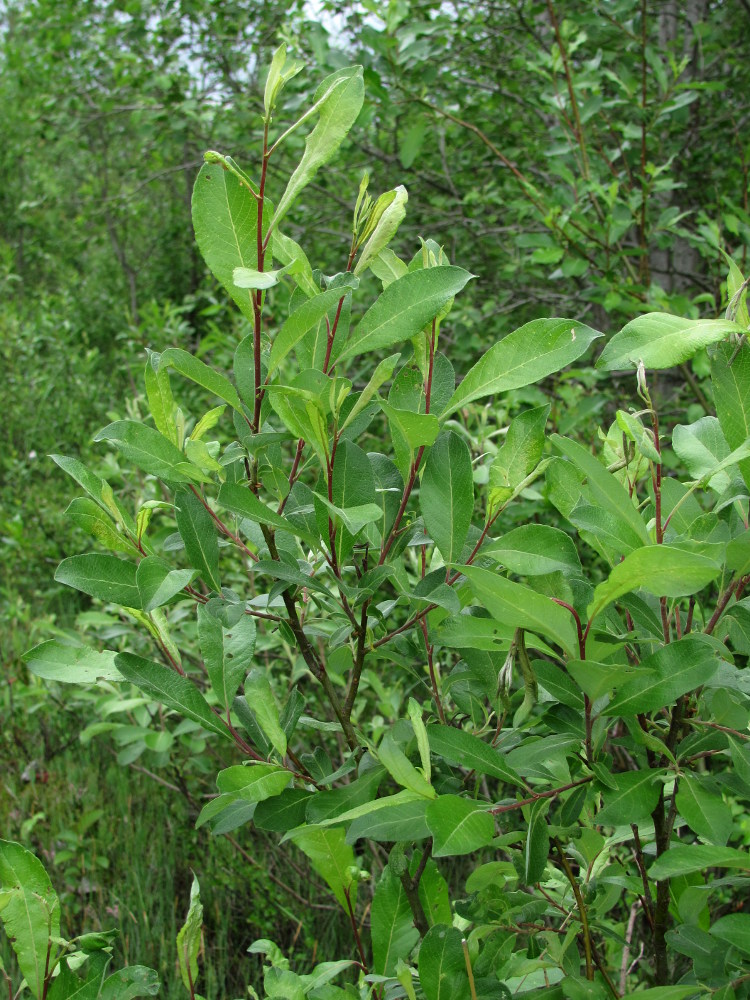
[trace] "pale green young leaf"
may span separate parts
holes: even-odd
[[[42,864],[36,857],[17,843],[0,840],[0,920],[16,955],[21,972],[36,1000],[44,996],[49,943],[60,936],[60,910],[58,897]]]
[[[534,320],[513,332],[494,345],[470,370],[456,390],[440,416],[444,419],[469,402],[537,382],[571,363],[584,354],[592,342],[603,334],[573,320],[555,318]]]
[[[427,732],[422,716],[422,710],[420,704],[410,697],[407,708],[412,725],[420,755],[422,773],[426,781],[430,783],[431,777],[431,770],[430,747],[428,739]]]
[[[221,583],[219,573],[219,560],[218,537],[216,525],[211,515],[197,495],[188,489],[179,489],[175,495],[175,516],[179,533],[184,543],[188,560],[204,581],[215,591],[221,593]]]
[[[119,970],[105,980],[97,1000],[135,1000],[142,997],[151,996],[158,996],[160,989],[160,982],[157,973],[151,969],[143,966],[133,965]]]
[[[370,271],[381,281],[384,288],[405,275],[409,271],[407,266],[391,249],[386,248],[369,262]]]
[[[426,531],[432,538],[446,563],[453,562],[460,557],[471,523],[474,501],[471,455],[464,439],[451,430],[440,435],[428,454],[421,480],[420,493],[420,506]]]
[[[711,378],[714,403],[718,419],[727,442],[731,449],[740,448],[750,437],[750,345],[745,343],[737,347],[731,344],[721,344],[711,358]],[[739,463],[740,472],[746,484],[750,487],[750,459],[746,459]]]
[[[306,255],[301,247],[294,240],[275,229],[272,236],[273,257],[281,262],[284,266],[297,262],[298,266],[290,269],[289,274],[306,297],[312,297],[319,293],[320,289],[313,277],[312,268]]]
[[[495,826],[493,817],[472,800],[456,795],[441,795],[427,805],[426,820],[433,838],[433,848],[432,853],[434,857],[449,857],[468,854],[487,846],[492,842],[495,834]]]
[[[299,125],[315,110],[318,114],[318,123],[306,138],[303,156],[288,182],[271,222],[271,230],[278,226],[303,188],[312,181],[320,168],[329,162],[345,138],[360,112],[364,99],[364,88],[361,66],[342,68],[324,79],[314,94],[312,107],[287,133]]]
[[[276,764],[250,762],[245,765],[236,765],[220,771],[217,777],[217,787],[223,794],[234,795],[248,802],[259,802],[277,796],[289,786],[291,776],[288,770]]]
[[[203,696],[194,684],[185,676],[180,675],[169,667],[130,653],[119,653],[115,659],[115,665],[126,680],[136,685],[149,697],[161,702],[186,717],[196,722],[204,729],[231,740],[228,730],[211,709]]]
[[[198,880],[194,875],[191,887],[189,909],[185,922],[178,932],[176,942],[179,968],[182,981],[185,987],[193,995],[198,976],[198,958],[202,941],[203,907],[200,898],[200,889]]]
[[[637,367],[641,363],[648,369],[661,369],[673,367],[691,359],[700,349],[723,340],[733,333],[742,333],[741,328],[736,323],[725,320],[693,320],[664,313],[648,313],[631,321],[618,333],[608,341],[597,362],[597,367],[610,371]]]
[[[95,502],[87,497],[82,497],[73,499],[64,513],[79,527],[95,538],[107,548],[114,552],[133,554],[136,547],[125,535],[119,532],[113,523],[110,514]]]
[[[542,456],[544,445],[544,431],[550,407],[549,403],[523,412],[512,420],[505,440],[492,463],[489,474],[490,495],[492,505],[506,503],[513,495],[515,490],[538,465]]]
[[[144,380],[149,409],[153,418],[157,430],[175,445],[179,444],[174,414],[176,406],[171,389],[168,370],[159,368],[159,355],[149,351],[145,367]]]
[[[113,515],[117,512],[118,520],[130,533],[135,534],[136,528],[133,518],[113,495],[111,488],[107,482],[93,473],[77,459],[52,453],[49,457],[65,472],[75,480],[103,510]],[[110,510],[110,503],[114,506],[115,511]]]
[[[241,289],[264,290],[275,286],[278,282],[281,274],[281,270],[270,270],[261,272],[250,268],[242,267],[236,267],[233,272],[233,281],[236,286]]]
[[[394,354],[379,363],[367,384],[360,394],[341,427],[339,434],[344,431],[367,405],[385,382],[392,377],[396,365],[401,354]]]
[[[264,670],[260,668],[254,668],[248,675],[245,681],[244,692],[248,705],[252,707],[253,713],[262,731],[274,748],[282,757],[286,754],[287,746],[286,735],[279,722],[279,712],[270,682]]]
[[[414,766],[403,751],[391,733],[387,732],[378,746],[377,753],[378,758],[394,779],[401,787],[427,798],[434,798],[436,794],[435,790],[426,778]]]
[[[362,250],[354,270],[354,274],[358,275],[364,272],[386,248],[396,232],[406,213],[406,206],[408,199],[407,189],[402,185],[398,185],[392,193],[393,197],[378,219],[374,228]]]

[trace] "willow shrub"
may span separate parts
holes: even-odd
[[[216,791],[197,820],[220,834],[250,824],[295,845],[327,887],[351,927],[351,953],[296,973],[272,941],[255,942],[266,963],[262,990],[268,997],[400,997],[461,1000],[507,996],[607,997],[660,986],[655,998],[746,997],[750,975],[750,915],[739,910],[750,868],[741,809],[750,796],[750,686],[745,660],[750,650],[748,487],[750,483],[750,353],[744,279],[732,266],[728,318],[696,321],[658,313],[639,316],[608,340],[597,361],[601,370],[632,372],[633,401],[592,447],[548,431],[548,404],[519,412],[489,460],[471,435],[471,404],[540,382],[584,355],[601,334],[571,318],[535,319],[492,346],[458,384],[443,346],[452,303],[472,277],[428,238],[404,261],[388,247],[407,209],[403,187],[371,199],[365,178],[356,197],[349,254],[332,277],[316,269],[288,233],[300,193],[327,166],[356,120],[365,98],[361,68],[343,68],[320,83],[308,112],[288,127],[275,125],[283,83],[299,70],[278,50],[266,84],[263,147],[250,173],[222,152],[208,152],[193,193],[194,232],[206,263],[248,321],[250,332],[237,346],[232,377],[177,347],[149,356],[144,379],[150,418],[116,420],[96,435],[140,478],[146,500],[133,511],[75,458],[55,457],[83,490],[69,512],[108,549],[63,559],[56,580],[117,607],[148,630],[154,657],[45,642],[27,655],[32,671],[58,680],[131,684],[153,705],[150,739],[171,728],[231,747],[237,761],[216,775]],[[708,348],[717,414],[665,434],[651,373],[679,365]],[[310,127],[301,160],[282,189],[270,191],[269,162],[294,129]],[[194,889],[191,935],[183,936],[186,987],[196,997],[199,903]],[[175,377],[195,383],[211,408],[189,417],[172,396]],[[193,615],[201,656],[182,657],[169,622]],[[536,520],[508,529],[516,498],[541,495]]]

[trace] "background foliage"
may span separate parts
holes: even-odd
[[[0,231],[3,447],[0,467],[3,555],[3,761],[2,830],[46,856],[59,888],[89,920],[104,919],[108,906],[122,926],[123,955],[160,968],[168,996],[179,994],[168,950],[206,830],[191,831],[206,786],[188,733],[173,753],[128,742],[128,731],[146,720],[103,695],[72,694],[29,677],[19,655],[36,641],[82,627],[93,639],[138,650],[138,639],[120,617],[52,584],[53,566],[84,543],[63,513],[71,491],[47,453],[80,454],[117,488],[132,489],[113,456],[89,439],[106,420],[146,413],[140,382],[144,348],[183,347],[226,368],[248,326],[208,275],[197,250],[190,222],[190,191],[205,148],[229,150],[240,159],[260,142],[263,72],[281,38],[320,75],[356,61],[364,66],[368,100],[334,168],[310,185],[288,231],[326,273],[338,271],[348,251],[348,221],[361,172],[369,168],[376,191],[407,185],[409,210],[394,245],[408,260],[421,234],[443,239],[450,258],[478,276],[456,302],[447,338],[451,359],[461,375],[493,342],[531,318],[566,315],[611,333],[637,313],[659,308],[689,317],[714,316],[726,303],[724,249],[745,269],[750,231],[747,201],[747,63],[741,46],[749,12],[738,3],[524,2],[509,4],[276,5],[269,3],[9,3],[4,7],[0,115],[3,133]],[[323,900],[294,856],[274,855],[256,836],[236,847],[212,837],[211,872],[202,878],[210,931],[209,975],[239,993],[251,973],[227,959],[262,934],[308,957],[340,954],[347,929],[329,909],[314,929],[301,919],[304,905]],[[602,373],[583,367],[566,372],[554,386],[551,418],[559,431],[591,444],[593,419],[608,427],[618,402],[602,386]],[[712,413],[708,361],[701,353],[657,382],[661,411],[670,426]],[[517,409],[546,401],[531,388],[510,394],[490,411],[476,407],[477,445],[486,450]],[[181,790],[152,788],[144,818],[118,828],[121,846],[95,833],[135,808],[133,790],[154,778]],[[238,899],[236,920],[225,907],[226,891],[248,881],[268,901],[251,912]],[[175,829],[180,848],[166,856],[136,839],[143,828]],[[280,181],[301,154],[303,139],[292,137],[272,167],[271,181]],[[518,523],[558,516],[532,495],[514,509]],[[287,84],[289,109],[301,108],[311,84],[307,70]],[[285,884],[254,883],[246,852]],[[175,873],[174,885],[160,878],[161,897],[142,891],[163,870]],[[114,736],[84,732],[92,710]],[[117,865],[119,854],[144,858],[143,868]],[[132,772],[110,766],[113,751]],[[187,623],[179,640],[196,646]]]

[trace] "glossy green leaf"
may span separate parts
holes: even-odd
[[[184,986],[192,994],[197,983],[198,975],[198,956],[201,948],[202,940],[203,908],[200,898],[200,889],[198,880],[194,875],[191,887],[189,909],[185,922],[178,932],[176,942],[180,975]]]
[[[133,1000],[148,996],[158,996],[160,988],[160,983],[157,973],[152,969],[142,966],[134,965],[119,970],[105,980],[98,1000]]]
[[[191,565],[196,569],[203,580],[216,592],[221,593],[221,583],[219,573],[219,556],[217,527],[213,518],[200,498],[189,489],[180,489],[175,494],[175,516],[179,533],[184,543],[187,557]]]
[[[441,415],[442,420],[469,402],[491,395],[532,384],[560,370],[584,354],[592,342],[603,335],[589,327],[572,320],[555,318],[534,320],[511,333],[498,342],[472,367],[455,392]]]
[[[141,609],[141,599],[136,580],[137,568],[134,563],[120,559],[115,556],[97,553],[88,553],[69,557],[61,562],[55,573],[55,580],[101,600],[136,609]]]
[[[460,267],[444,266],[410,272],[389,285],[365,314],[352,334],[339,357],[339,361],[344,361],[367,352],[389,347],[415,336],[434,319],[447,303],[466,285],[472,275]]]
[[[614,788],[607,787],[603,792],[603,806],[596,816],[596,824],[617,826],[633,823],[640,823],[648,820],[658,802],[661,785],[659,778],[662,772],[646,768],[644,770],[630,771],[609,775],[610,783]]]
[[[256,639],[256,625],[251,616],[245,614],[230,627],[226,627],[203,605],[199,604],[197,609],[198,621],[198,635],[201,653],[213,689],[226,713],[230,708],[239,689],[252,664]]]
[[[457,856],[471,853],[490,844],[495,836],[495,824],[492,816],[472,800],[455,795],[441,795],[428,804],[426,815],[427,824],[433,837],[433,857]]]
[[[747,956],[750,956],[750,914],[744,913],[730,913],[715,921],[709,929],[709,933],[742,952]]]
[[[711,379],[716,413],[726,440],[730,448],[735,449],[742,446],[750,437],[750,346],[746,343],[736,347],[732,344],[723,344],[718,347],[711,360]],[[750,487],[750,459],[746,459],[740,463],[740,471],[746,484]]]
[[[594,618],[609,604],[627,592],[642,589],[656,596],[675,598],[696,593],[717,577],[721,570],[721,564],[701,553],[681,548],[676,545],[663,544],[645,546],[630,553],[619,563],[613,567],[607,580],[597,586],[588,609],[589,618]]]
[[[408,194],[404,185],[399,185],[389,194],[393,195],[389,203],[378,219],[374,229],[361,250],[354,271],[356,275],[363,273],[384,250],[393,238],[406,213],[406,205],[408,201]]]
[[[306,300],[287,318],[273,341],[269,362],[268,375],[272,375],[294,347],[300,342],[310,329],[319,323],[347,292],[356,288],[359,282],[353,275],[345,275],[346,280],[332,288],[320,292],[312,298]]]
[[[682,695],[706,683],[717,672],[719,661],[715,646],[711,643],[710,638],[698,633],[691,634],[664,646],[642,660],[638,673],[634,679],[626,682],[619,690],[617,695],[607,708],[607,714],[625,716],[654,711],[672,704]]]
[[[311,799],[315,798],[314,794],[304,789],[290,788],[285,788],[280,794],[260,801],[253,815],[253,824],[259,829],[275,832],[285,833],[289,830],[302,825],[305,821],[305,815],[308,804]]]
[[[247,488],[236,484],[225,483],[220,487],[217,500],[219,505],[235,514],[261,524],[265,524],[275,529],[281,530],[297,536],[310,545],[315,547],[319,546],[319,539],[282,516],[278,515],[274,510],[267,506]]]
[[[171,368],[231,406],[235,410],[242,412],[241,402],[236,390],[229,380],[218,371],[185,350],[178,348],[168,348],[159,357],[159,372]]]
[[[111,514],[94,501],[86,497],[80,497],[71,501],[65,512],[66,516],[80,528],[95,538],[110,551],[129,554],[134,554],[135,546],[113,524]]]
[[[582,572],[580,559],[574,541],[564,531],[547,525],[528,524],[523,525],[496,539],[492,539],[482,547],[481,554],[493,558],[517,575],[534,576],[561,571],[565,575],[580,576]]]
[[[0,920],[15,952],[19,967],[32,993],[38,1000],[44,996],[44,982],[47,965],[49,941],[60,937],[60,910],[58,897],[42,864],[36,857],[17,843],[0,840]]]
[[[115,665],[126,680],[136,685],[149,697],[161,702],[186,717],[196,722],[204,729],[230,739],[228,730],[213,711],[195,685],[185,676],[179,674],[165,665],[156,663],[130,653],[119,653],[115,659]]]
[[[523,882],[528,886],[534,885],[543,878],[549,855],[550,837],[546,816],[550,806],[549,800],[539,799],[530,806],[528,820],[528,829],[523,854]]]
[[[364,99],[364,88],[361,66],[355,66],[342,69],[325,78],[316,91],[313,98],[313,107],[318,115],[318,123],[306,138],[303,157],[290,178],[271,222],[271,228],[277,227],[301,191],[315,176],[320,168],[329,162],[345,138],[360,112]]]
[[[560,451],[573,461],[575,465],[586,478],[586,485],[595,502],[615,517],[622,525],[632,539],[632,547],[636,548],[640,544],[648,544],[650,539],[645,525],[625,487],[584,447],[579,443],[555,434],[550,439]]]
[[[396,965],[399,959],[405,959],[419,939],[419,933],[414,926],[414,918],[401,880],[391,869],[390,865],[386,865],[375,890],[371,910],[371,936],[373,955],[373,973],[390,976],[395,974]]]
[[[254,668],[246,677],[244,690],[246,699],[262,731],[274,748],[282,757],[286,754],[287,746],[286,735],[279,722],[279,711],[271,685],[265,671],[260,668]]]
[[[724,868],[750,870],[750,852],[733,848],[694,844],[683,846],[673,846],[656,860],[648,869],[649,878],[660,880],[689,874],[711,868]]]
[[[415,793],[405,792],[389,797],[391,801],[377,800],[385,803],[383,807],[353,820],[346,837],[347,843],[354,844],[360,839],[365,838],[378,842],[394,842],[401,841],[416,842],[431,836],[426,821],[426,810],[429,800],[421,796],[415,797]],[[400,796],[412,796],[408,800]]]
[[[521,413],[511,421],[505,440],[492,463],[489,474],[490,502],[493,506],[507,502],[526,478],[537,466],[542,456],[544,445],[544,431],[550,407],[548,403]]]
[[[510,784],[522,785],[520,777],[504,760],[500,752],[478,737],[452,726],[432,724],[426,729],[432,752],[443,758],[450,763],[494,777]]]
[[[192,198],[192,217],[197,242],[202,255],[211,271],[248,319],[253,320],[251,293],[234,285],[233,276],[235,266],[257,268],[257,228],[258,212],[256,198],[233,174],[218,163],[208,163],[203,165],[195,182]]]
[[[732,832],[733,824],[731,808],[725,803],[721,795],[707,787],[705,776],[686,774],[680,778],[676,798],[677,809],[688,824],[702,839],[712,844],[725,846]]]
[[[41,678],[64,683],[87,684],[94,683],[99,679],[118,682],[123,679],[114,662],[116,653],[109,650],[100,651],[80,646],[68,646],[57,640],[47,640],[24,654],[23,658],[31,672]]]
[[[112,493],[112,489],[106,481],[93,473],[77,459],[55,454],[49,456],[59,467],[76,481],[102,509],[110,514],[132,534],[136,532],[135,523],[132,517]]]
[[[276,764],[250,762],[245,765],[236,765],[220,771],[217,777],[217,787],[222,794],[232,795],[252,803],[263,801],[281,794],[289,785],[291,776],[288,770]]]
[[[475,596],[499,623],[515,628],[523,628],[540,634],[563,646],[568,654],[574,655],[578,647],[576,631],[570,613],[549,598],[520,584],[515,583],[496,573],[473,566],[458,566],[459,571],[466,576],[470,587]]]
[[[648,369],[663,369],[675,366],[689,360],[701,349],[724,339],[733,333],[742,332],[736,323],[723,320],[693,320],[664,313],[648,313],[631,321],[618,333],[608,341],[597,362],[597,367],[610,371],[637,367],[640,361]]]
[[[430,450],[424,469],[420,489],[420,505],[426,531],[432,538],[446,563],[453,562],[459,558],[467,537],[473,511],[474,499],[471,457],[466,441],[450,430],[440,435]]]
[[[420,985],[427,1000],[471,1000],[471,991],[463,952],[461,932],[454,927],[438,924],[431,928],[421,943],[418,960]]]
[[[387,732],[378,746],[377,755],[379,760],[399,785],[415,793],[428,798],[434,798],[436,794],[434,789],[421,773],[414,766],[400,747],[391,733]]]
[[[730,450],[717,418],[712,416],[706,416],[689,425],[678,424],[674,429],[672,439],[672,448],[686,466],[690,475],[695,479],[702,479],[708,474],[721,462],[728,457]],[[729,484],[729,475],[720,472],[710,480],[710,485],[721,493]]]
[[[182,591],[193,579],[196,573],[192,570],[184,570],[174,569],[171,564],[157,556],[148,556],[139,563],[136,574],[136,583],[139,591],[142,609],[147,613],[165,604]]]
[[[107,441],[114,445],[128,461],[132,462],[143,471],[156,477],[173,483],[200,482],[208,482],[208,477],[187,459],[179,449],[154,429],[144,424],[130,420],[119,420],[108,425],[95,435],[94,441]]]
[[[308,857],[314,869],[327,883],[345,912],[349,913],[346,890],[353,910],[356,903],[357,883],[352,880],[351,868],[356,864],[353,848],[346,842],[344,827],[302,827],[292,833],[292,840]]]

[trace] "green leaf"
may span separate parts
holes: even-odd
[[[76,481],[102,509],[112,515],[117,514],[116,520],[124,526],[131,534],[135,534],[136,529],[134,520],[112,494],[112,490],[108,483],[93,473],[77,460],[66,456],[53,454],[49,456],[59,467]],[[109,503],[105,499],[105,495],[109,498]],[[110,503],[114,508],[114,512],[111,508]]]
[[[408,272],[408,266],[391,250],[387,248],[376,257],[371,260],[369,265],[372,272],[383,283],[383,289]]]
[[[64,683],[87,684],[93,683],[99,679],[118,682],[123,679],[114,662],[117,653],[107,650],[100,652],[86,647],[65,645],[57,640],[47,640],[22,655],[31,673],[41,678]]]
[[[160,989],[160,983],[157,973],[152,969],[142,966],[134,965],[119,970],[105,980],[101,992],[97,1000],[133,1000],[147,996],[157,996]]]
[[[657,804],[661,785],[659,778],[663,772],[649,769],[613,774],[608,776],[614,789],[607,787],[603,794],[604,806],[596,815],[596,825],[611,825],[616,826],[647,821]]]
[[[714,403],[722,431],[730,448],[735,449],[741,447],[750,437],[750,346],[746,343],[738,348],[731,344],[723,344],[718,347],[711,360],[711,375]],[[746,459],[738,466],[745,482],[750,488],[750,459]]]
[[[316,827],[303,827],[292,832],[291,836],[295,843],[309,858],[313,868],[327,883],[345,912],[349,912],[345,890],[348,892],[352,910],[355,908],[357,883],[352,880],[351,868],[356,864],[353,848],[345,841],[345,832],[343,827],[324,828]]]
[[[742,952],[746,955],[750,955],[750,915],[745,913],[732,913],[724,916],[713,923],[709,929],[710,934],[716,937]]]
[[[564,531],[547,525],[528,524],[521,526],[483,546],[480,555],[491,557],[504,565],[507,570],[520,575],[531,576],[542,575],[559,571],[565,575],[579,577],[582,572],[580,560],[574,541]]]
[[[115,665],[125,679],[139,687],[147,696],[163,703],[186,717],[196,722],[204,729],[230,739],[229,733],[198,690],[190,680],[165,666],[129,653],[120,653],[115,658]]]
[[[542,456],[544,444],[544,430],[550,406],[546,404],[523,412],[511,421],[506,438],[490,468],[489,477],[491,506],[506,503],[529,475],[537,466]]]
[[[720,795],[708,790],[705,776],[683,774],[680,779],[676,797],[676,804],[680,814],[694,831],[704,840],[712,844],[725,846],[733,828],[732,811]]]
[[[0,919],[17,958],[19,968],[35,998],[43,997],[49,940],[60,938],[60,910],[58,897],[42,864],[35,856],[16,843],[0,840]]]
[[[247,702],[251,707],[259,726],[276,751],[283,757],[286,753],[287,747],[287,739],[279,721],[279,712],[270,682],[264,670],[255,667],[246,678],[244,691]]]
[[[407,957],[419,939],[419,933],[414,926],[414,918],[400,878],[391,869],[390,865],[386,865],[375,890],[371,910],[371,936],[373,956],[373,972],[379,975],[394,976],[398,960]]]
[[[471,853],[490,844],[495,836],[495,824],[492,816],[472,800],[455,795],[441,795],[428,804],[426,815],[427,824],[433,837],[433,857],[457,856]]]
[[[221,593],[221,583],[219,575],[219,557],[217,528],[213,518],[200,499],[192,490],[180,489],[175,494],[175,516],[179,533],[185,545],[185,549],[188,560],[207,584],[218,593]]]
[[[61,562],[55,573],[55,580],[101,600],[136,609],[141,609],[141,599],[136,580],[137,568],[135,564],[110,555],[95,553],[87,553],[69,557]]]
[[[647,313],[629,322],[622,330],[609,340],[597,362],[597,367],[610,371],[637,367],[641,361],[646,369],[663,369],[675,366],[689,360],[701,349],[724,339],[733,333],[742,333],[741,328],[736,323],[723,320],[694,320],[663,313]]]
[[[168,348],[159,357],[158,365],[160,373],[166,369],[171,368],[231,406],[235,410],[242,414],[241,402],[236,390],[229,380],[219,372],[188,352],[178,348]]]
[[[659,881],[716,867],[750,870],[750,854],[747,850],[694,844],[686,846],[673,846],[654,862],[648,870],[649,877]]]
[[[443,308],[466,284],[472,276],[469,272],[455,266],[442,266],[411,272],[391,283],[364,315],[339,356],[340,362],[367,352],[391,346],[415,336],[436,317]]]
[[[195,575],[194,570],[185,570],[173,569],[169,563],[157,556],[150,556],[141,560],[138,566],[136,574],[136,580],[141,602],[140,606],[147,613],[165,604],[192,582]]]
[[[200,951],[202,940],[203,908],[200,898],[200,889],[198,880],[194,875],[191,887],[189,909],[185,923],[178,932],[176,941],[179,967],[182,981],[185,987],[192,995],[198,978],[198,956]]]
[[[474,501],[471,455],[464,439],[452,431],[441,433],[429,452],[422,476],[420,491],[420,505],[426,531],[432,538],[446,563],[454,562],[459,559],[470,527]]]
[[[682,548],[677,545],[661,544],[642,547],[631,552],[619,563],[613,567],[607,580],[597,586],[587,612],[590,619],[594,618],[609,604],[624,594],[639,589],[660,597],[676,598],[696,593],[717,577],[721,570],[720,564],[703,554]]]
[[[353,844],[363,837],[377,842],[394,842],[403,841],[414,842],[425,839],[431,835],[426,823],[426,810],[429,800],[421,796],[414,798],[414,792],[401,792],[396,795],[376,801],[384,804],[381,808],[353,820],[349,829],[346,839],[348,843]],[[401,796],[413,796],[410,800],[401,799]]]
[[[220,792],[254,803],[275,797],[288,788],[291,776],[288,770],[276,764],[250,762],[245,765],[236,765],[220,771],[217,777],[217,786]]]
[[[496,621],[514,628],[524,628],[550,638],[561,645],[569,655],[574,655],[578,648],[578,642],[574,624],[569,612],[547,597],[520,584],[515,583],[496,573],[473,566],[458,566],[459,571],[467,577],[471,590]]]
[[[225,711],[229,710],[253,660],[256,638],[256,626],[251,616],[245,614],[230,627],[226,628],[204,605],[199,604],[197,609],[198,621],[198,634],[201,652],[212,687]]]
[[[95,435],[94,441],[107,441],[114,445],[128,461],[132,462],[143,471],[158,478],[174,483],[197,482],[205,482],[209,481],[203,472],[187,460],[181,451],[156,430],[139,422],[130,420],[119,420],[108,425]]]
[[[494,777],[511,784],[522,785],[522,781],[516,772],[506,764],[501,754],[477,736],[451,726],[433,724],[426,729],[432,752],[442,757],[450,764],[457,765]]]
[[[525,885],[530,886],[535,884],[543,878],[549,855],[550,836],[546,816],[550,806],[550,800],[539,799],[529,808],[528,830],[524,847],[523,860],[523,881]]]
[[[534,320],[509,334],[496,344],[472,367],[454,393],[441,415],[442,420],[468,403],[487,396],[532,384],[560,370],[584,354],[592,342],[603,334],[573,320],[556,318]]]
[[[628,533],[632,539],[632,549],[651,542],[645,525],[625,487],[582,445],[567,438],[554,434],[550,439],[560,451],[573,461],[576,467],[586,476],[588,489],[596,503],[614,516]]]
[[[431,928],[421,943],[418,962],[420,985],[427,1000],[470,1000],[471,993],[462,944],[461,932],[454,927],[438,924]]]
[[[692,424],[675,426],[672,438],[672,447],[687,468],[689,473],[694,479],[701,480],[731,453],[717,418],[712,416],[706,416]],[[721,493],[729,484],[729,476],[725,473],[718,473],[708,483]]]
[[[201,254],[212,273],[233,299],[247,319],[253,320],[253,307],[250,293],[235,286],[233,278],[234,267],[257,268],[257,202],[251,191],[219,163],[203,164],[195,182],[192,198],[192,217],[196,238]]]
[[[291,176],[271,222],[271,229],[277,227],[301,191],[314,177],[320,168],[329,162],[345,138],[360,112],[364,99],[364,88],[361,66],[354,66],[339,70],[324,79],[314,94],[313,107],[320,117],[313,131],[306,137],[304,153],[300,162]]]
[[[269,508],[247,488],[236,484],[225,483],[220,487],[217,499],[219,505],[233,513],[257,523],[266,524],[274,528],[287,532],[300,538],[311,546],[317,548],[320,543],[319,539]]]
[[[399,785],[415,793],[428,798],[434,798],[436,794],[434,789],[429,782],[411,763],[390,732],[386,732],[378,747],[377,754],[379,760]]]
[[[307,332],[324,318],[331,308],[337,304],[339,300],[347,294],[347,290],[354,290],[360,282],[352,275],[346,275],[340,284],[321,292],[313,297],[304,301],[286,320],[273,341],[270,357],[268,373],[270,377],[289,353],[304,337]]]
[[[285,833],[289,830],[304,824],[306,811],[309,801],[317,796],[305,789],[285,788],[279,795],[265,799],[259,802],[253,816],[253,823],[259,829],[275,832]]]
[[[632,716],[644,712],[656,711],[672,704],[682,695],[706,683],[716,672],[720,663],[716,650],[709,637],[695,632],[681,639],[662,647],[642,661],[636,678],[624,684],[606,710],[608,715]]]

